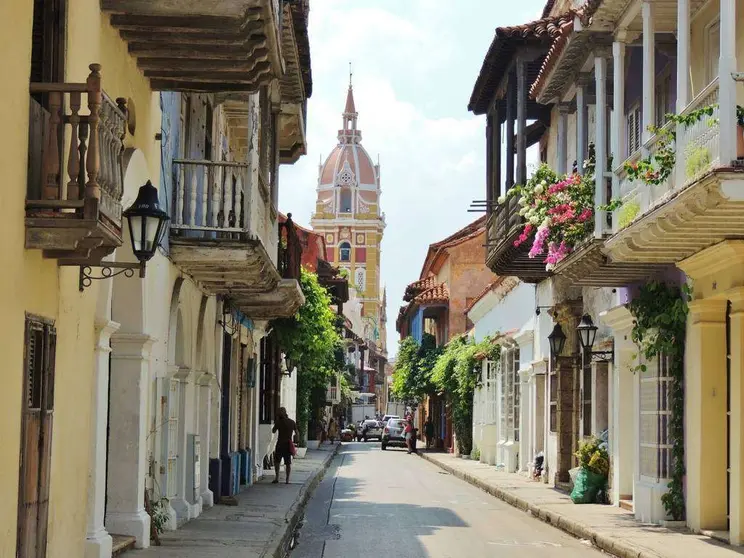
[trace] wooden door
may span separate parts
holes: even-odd
[[[53,324],[47,320],[27,315],[25,331],[24,386],[22,409],[18,514],[17,558],[42,558],[46,557],[47,528],[49,509],[50,475],[54,397],[54,378],[56,343],[56,331]]]

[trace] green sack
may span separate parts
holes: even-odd
[[[598,492],[606,487],[606,479],[603,475],[592,472],[587,468],[582,466],[577,475],[570,497],[575,504],[582,504],[595,503]]]

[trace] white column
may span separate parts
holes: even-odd
[[[653,15],[653,3],[649,0],[643,0],[642,5],[643,33],[643,69],[642,110],[643,132],[642,137],[644,144],[651,136],[651,132],[647,129],[656,123],[655,112],[655,30]]]
[[[144,507],[144,495],[147,466],[146,462],[148,401],[148,387],[150,367],[150,352],[154,339],[146,334],[115,333],[111,337],[112,354],[110,388],[112,395],[110,406],[110,422],[109,447],[106,527],[109,532],[136,537],[136,548],[148,548],[150,543],[150,518]]]
[[[191,492],[190,487],[186,487],[186,468],[193,464],[187,463],[187,420],[188,416],[187,407],[187,395],[191,373],[191,369],[184,367],[178,367],[178,371],[173,377],[179,381],[178,400],[176,404],[178,408],[178,419],[177,438],[175,445],[178,457],[176,464],[176,494],[170,503],[176,512],[178,525],[193,518],[198,514],[195,506],[188,500],[187,491]]]
[[[587,157],[588,133],[587,103],[586,96],[586,83],[580,78],[576,94],[577,111],[576,126],[577,141],[576,150],[576,156],[578,172],[583,175],[583,164]]]
[[[624,42],[618,40],[613,43],[613,111],[614,119],[613,126],[614,146],[615,150],[614,154],[614,167],[619,165],[629,156],[626,152],[627,145],[625,119],[625,62],[626,46]],[[616,182],[613,178],[613,197],[619,196],[619,191],[615,193],[615,187]]]
[[[92,404],[93,414],[91,419],[92,429],[90,452],[88,496],[88,516],[85,549],[85,558],[110,558],[112,551],[112,538],[106,530],[104,524],[106,489],[106,446],[108,419],[109,379],[109,354],[111,353],[110,342],[111,335],[119,329],[119,324],[112,321],[95,324],[97,343],[94,352],[94,368],[95,372]]]
[[[598,208],[607,203],[604,174],[607,166],[607,146],[606,142],[607,134],[607,93],[606,89],[607,67],[607,61],[604,55],[595,56],[596,107],[595,121],[596,125],[595,144],[596,163],[595,172],[595,238],[602,238],[606,228],[606,212]]]
[[[690,13],[689,0],[677,0],[677,77],[676,96],[677,94],[676,106],[677,112],[680,114],[689,103],[689,79],[690,57]]]
[[[208,508],[214,506],[214,496],[212,492],[209,488],[209,457],[210,439],[212,435],[211,412],[212,383],[215,377],[204,371],[200,376],[198,382],[199,416],[198,420],[199,424],[200,450],[199,460],[200,462],[200,489],[203,508]]]
[[[558,109],[559,113],[558,128],[557,132],[558,136],[557,141],[557,166],[556,170],[559,176],[567,173],[567,139],[568,117],[568,109],[563,105],[559,105]]]
[[[720,47],[719,70],[719,96],[720,136],[719,140],[720,164],[726,166],[736,159],[737,149],[736,135],[737,131],[736,108],[736,88],[737,84],[733,79],[731,74],[737,71],[736,48],[736,9],[735,0],[720,0]]]

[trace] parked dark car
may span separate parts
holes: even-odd
[[[405,435],[404,431],[405,423],[405,419],[395,418],[391,418],[384,427],[381,442],[381,449],[384,450],[389,446],[406,447]]]

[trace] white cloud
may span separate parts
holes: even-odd
[[[388,288],[389,350],[394,353],[398,342],[394,323],[405,285],[418,278],[428,245],[444,238],[480,215],[466,212],[472,199],[483,199],[485,176],[484,120],[466,112],[470,92],[496,26],[518,23],[519,12],[539,11],[544,0],[525,0],[511,13],[498,2],[483,0],[455,3],[448,0],[317,0],[312,4],[310,33],[314,88],[308,109],[308,154],[294,166],[281,168],[281,211],[291,211],[299,223],[307,225],[315,203],[319,156],[325,158],[335,145],[346,94],[349,60],[354,61],[354,93],[364,145],[374,160],[379,155],[381,163],[382,207],[388,222],[383,243],[382,278]]]

